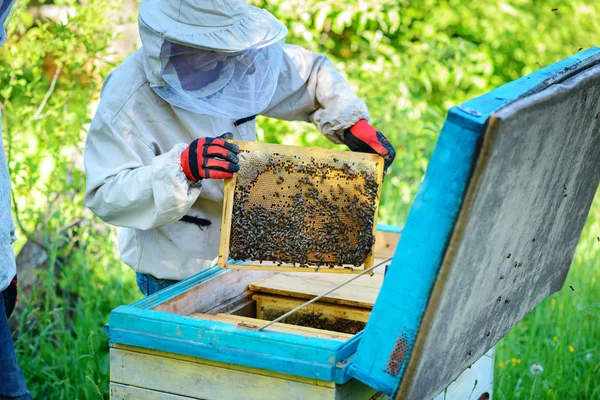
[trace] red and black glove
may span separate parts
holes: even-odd
[[[228,132],[216,138],[200,138],[193,141],[184,151],[181,155],[180,161],[184,172],[188,179],[197,182],[202,179],[222,179],[231,178],[235,172],[239,171],[238,159],[239,149],[237,145],[227,142],[223,139],[232,139],[233,135]]]
[[[5,306],[6,317],[9,318],[13,312],[16,305],[17,299],[18,298],[17,293],[17,276],[15,275],[8,287],[2,292],[3,299]]]
[[[344,142],[352,151],[357,152],[373,153],[381,155],[384,159],[384,174],[386,173],[388,168],[393,162],[396,156],[396,151],[385,136],[365,120],[361,120],[344,132]]]

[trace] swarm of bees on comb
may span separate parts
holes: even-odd
[[[231,223],[229,257],[234,260],[271,261],[280,266],[285,264],[301,267],[347,268],[360,267],[371,253],[374,243],[374,222],[377,209],[379,184],[376,165],[357,161],[246,150],[240,151],[240,170],[236,177]]]

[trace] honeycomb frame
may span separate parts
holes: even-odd
[[[377,214],[383,178],[383,158],[375,154],[239,141],[231,141],[240,147],[240,172],[224,182],[224,201],[218,262],[219,268],[271,270],[301,272],[358,273],[373,265]],[[243,237],[243,245],[236,238],[240,237],[239,220],[242,203],[252,207],[258,206],[262,210],[260,215],[268,211],[273,218],[273,207],[277,215],[286,221],[279,224],[284,234],[297,235],[309,241],[304,242],[296,237],[295,241],[273,243],[273,233],[260,239],[254,225],[242,232],[256,233],[249,238],[257,238],[253,245],[247,243],[247,236]],[[338,248],[322,254],[316,248],[321,249],[331,232],[338,233]],[[304,218],[300,225],[289,219],[289,208],[299,209]],[[262,255],[269,254],[276,259],[260,256],[255,260],[250,255],[255,247],[261,247]],[[314,236],[318,230],[322,240],[316,241],[301,235],[300,227]],[[343,227],[349,229],[351,224],[355,229],[354,233],[340,234]],[[312,207],[303,208],[305,201],[314,203]],[[365,223],[357,225],[352,218],[356,218]],[[246,254],[237,248],[247,247]],[[234,254],[236,262],[229,262]],[[368,226],[361,232],[359,226]],[[372,233],[369,228],[368,223],[372,223]]]

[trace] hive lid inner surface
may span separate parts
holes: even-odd
[[[240,170],[234,177],[225,181],[225,201],[219,260],[219,267],[286,270],[287,269],[330,272],[355,272],[371,266],[373,261],[374,234],[384,160],[378,155],[340,151],[237,141],[240,148]],[[227,264],[227,260],[244,261],[244,264]]]

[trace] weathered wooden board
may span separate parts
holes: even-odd
[[[141,388],[134,386],[120,384],[114,383],[110,383],[110,399],[113,400],[194,400],[199,398],[193,397],[181,396],[163,392]]]
[[[273,271],[245,271],[229,270],[225,273],[219,274],[213,278],[193,287],[179,295],[154,307],[153,310],[166,312],[181,315],[188,315],[199,312],[208,312],[213,309],[246,291],[249,284],[265,277],[272,275]]]
[[[168,353],[164,353],[131,347],[126,348],[112,348],[110,353],[111,371],[111,386],[116,394],[138,395],[146,397],[131,397],[151,400],[158,399],[175,400],[188,398],[208,400],[246,399],[251,400],[311,399],[334,400],[342,399],[355,400],[365,400],[376,394],[374,390],[356,381],[350,381],[343,385],[337,385],[332,382],[304,379],[295,376],[279,374],[264,370],[242,368],[229,364],[216,363]],[[115,399],[128,398],[124,396]]]
[[[377,259],[383,259],[388,258],[393,256],[398,242],[400,238],[401,234],[398,232],[393,232],[380,230],[376,230],[375,237],[376,240],[374,249],[375,263],[377,263]]]
[[[242,366],[238,364],[219,362],[201,358],[174,353],[167,352],[132,346],[117,344],[113,344],[110,350],[126,351],[134,353],[139,353],[154,356],[161,357],[219,368],[227,369],[259,375],[263,375],[275,378],[313,385],[321,386],[329,388],[335,388],[334,382],[312,378],[308,378],[290,374],[285,374],[263,369]]]
[[[543,91],[518,101],[494,114],[490,119],[480,156],[420,330],[415,349],[398,398],[426,398],[440,388],[438,383],[453,379],[459,370],[472,363],[509,332],[511,328],[545,298],[562,287],[600,178],[600,64]]]
[[[426,399],[437,395],[465,368],[483,355],[542,299],[561,287],[600,176],[600,122],[598,104],[600,85],[595,75],[600,61],[600,49],[593,48],[517,80],[451,109],[402,232],[402,236],[349,370],[349,375],[400,399]]]
[[[253,283],[249,285],[249,289],[256,292],[273,294],[304,299],[311,299],[327,291],[348,280],[347,276],[340,275],[309,273],[301,274],[287,273],[279,273]],[[370,310],[375,302],[383,281],[384,265],[374,271],[378,272],[371,276],[367,275],[362,276],[350,283],[331,293],[322,299],[323,302],[352,306]]]
[[[354,335],[344,333],[329,331],[302,326],[298,326],[282,323],[276,323],[267,328],[267,330],[281,332],[292,333],[300,336],[334,340],[344,342]],[[264,325],[266,325],[269,321],[235,315],[225,314],[210,315],[206,314],[196,313],[191,315],[191,317],[210,321],[216,321],[228,323],[236,325],[242,323],[249,326],[255,326],[259,328]]]
[[[305,177],[306,172],[298,172],[294,166],[318,161],[317,169],[324,172],[317,181],[308,183],[315,189],[320,185],[319,201],[325,197],[329,198],[326,203],[319,203],[319,210],[326,204],[336,204],[343,210],[350,211],[354,205],[347,196],[354,196],[358,204],[371,197],[360,189],[359,174],[348,179],[346,172],[342,173],[342,164],[346,169],[351,165],[359,166],[373,176],[377,191],[371,223],[374,236],[376,232],[377,208],[383,176],[383,159],[378,155],[353,152],[279,145],[253,142],[236,141],[242,151],[249,151],[240,156],[242,164],[245,154],[255,157],[244,166],[251,171],[261,163],[267,165],[280,157],[285,158],[292,168],[281,168],[277,174],[260,174],[251,181],[249,202],[255,206],[261,205],[267,209],[286,209],[295,193],[302,189],[296,189],[303,179],[318,178],[312,175]],[[351,267],[316,266],[320,261],[330,262],[352,253],[350,251],[322,254],[317,249],[307,254],[309,267],[291,263],[300,261],[290,260],[282,265],[272,258],[263,258],[261,264],[254,260],[228,265],[231,246],[236,245],[235,232],[232,228],[235,192],[242,177],[234,177],[225,181],[223,214],[218,264],[222,268],[331,273],[355,273],[372,266],[374,255],[373,251],[365,257],[363,265]],[[349,234],[350,242],[358,240],[361,225],[356,223],[342,212],[339,213]],[[308,221],[316,226],[322,226],[329,218],[326,214],[308,217]],[[293,243],[318,231],[309,229],[286,243]],[[335,196],[329,192],[341,184],[346,188],[343,195]],[[268,250],[273,258],[279,250],[276,246]],[[275,181],[275,176],[288,180],[285,184]],[[245,240],[237,239],[237,244],[246,242],[252,238],[248,236]],[[265,235],[263,228],[259,228],[257,235]],[[253,154],[271,155],[267,159]],[[307,204],[312,197],[306,197]],[[278,236],[269,234],[268,238]],[[263,238],[262,243],[268,242]],[[299,249],[306,248],[299,245]],[[251,189],[256,184],[256,189]]]

